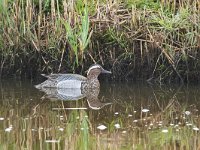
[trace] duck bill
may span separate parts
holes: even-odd
[[[109,71],[108,71],[104,69],[103,69],[101,73],[106,73],[111,74],[113,72]]]

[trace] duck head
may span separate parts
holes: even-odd
[[[98,64],[95,64],[91,66],[87,71],[87,78],[96,78],[100,75],[99,74],[103,73],[107,73],[111,74],[111,71],[108,71],[104,69],[103,68],[102,66]]]

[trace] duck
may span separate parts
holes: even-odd
[[[48,79],[34,87],[38,88],[36,89],[51,88],[64,88],[77,89],[77,88],[82,90],[85,89],[99,88],[100,86],[99,79],[98,81],[98,76],[102,73],[111,74],[111,71],[105,70],[101,65],[97,64],[93,64],[93,65],[89,67],[90,68],[86,71],[87,73],[87,77],[77,74],[49,74],[51,75],[42,74],[40,74]]]

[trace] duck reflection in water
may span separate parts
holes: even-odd
[[[91,109],[98,110],[104,107],[104,106],[112,104],[113,103],[106,102],[101,102],[98,97],[100,90],[99,88],[90,89],[85,91],[86,90],[82,91],[81,89],[68,89],[50,88],[43,88],[41,91],[45,92],[45,95],[41,98],[44,99],[56,100],[73,101],[79,100],[84,98],[88,99],[87,100],[88,105]]]
[[[100,65],[96,64],[94,64],[88,69],[87,74],[87,78],[83,76],[76,74],[59,74],[43,75],[48,79],[42,83],[35,86],[38,90],[39,89],[47,94],[46,95],[42,97],[44,98],[66,100],[77,100],[86,97],[88,102],[89,107],[93,109],[100,109],[106,105],[112,104],[110,103],[104,103],[100,102],[98,98],[100,87],[98,77],[100,73],[111,73],[111,72],[104,69]]]

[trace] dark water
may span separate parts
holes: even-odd
[[[92,91],[85,95],[81,95],[80,91],[54,91],[52,90],[43,92],[34,88],[34,83],[30,81],[2,80],[0,86],[1,86],[0,99],[0,149],[46,149],[76,149],[100,149],[168,149],[199,149],[200,141],[199,131],[200,121],[199,117],[200,99],[200,86],[191,86],[165,85],[161,86],[155,85],[149,85],[145,83],[101,83],[101,87],[100,91]]]

